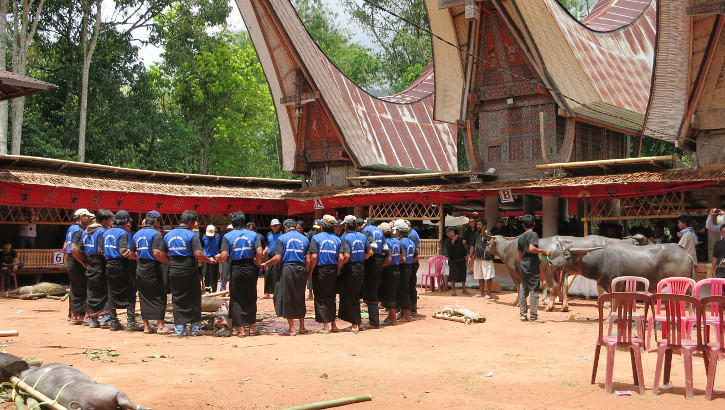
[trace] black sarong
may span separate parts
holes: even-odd
[[[400,276],[399,265],[388,265],[383,268],[380,284],[382,298],[381,296],[383,307],[391,309],[396,307],[396,295]]]
[[[145,259],[140,259],[137,264],[137,274],[136,283],[139,295],[142,319],[147,320],[163,320],[165,316],[166,304],[166,290],[163,279],[163,275],[161,267],[162,263],[155,260]]]
[[[320,323],[329,323],[334,321],[336,316],[336,306],[335,302],[336,294],[337,272],[337,265],[322,265],[315,267],[312,278],[314,295],[315,320]]]
[[[274,294],[274,300],[275,310],[278,317],[283,317],[287,319],[302,319],[306,316],[305,295],[305,286],[307,282],[307,272],[304,263],[283,263]]]
[[[365,271],[363,281],[362,297],[365,303],[374,304],[379,302],[379,286],[382,270],[382,264],[385,258],[381,255],[375,254],[365,261]]]
[[[418,278],[419,262],[417,261],[410,265],[411,267],[411,273],[408,286],[409,294],[411,309],[412,314],[417,312],[417,297],[418,299],[417,290],[417,282]]]
[[[204,286],[206,288],[210,288],[212,292],[216,292],[219,279],[219,264],[212,264],[205,261],[202,265],[202,274]]]
[[[83,315],[87,312],[87,283],[86,270],[81,263],[76,260],[72,255],[69,255],[67,264],[70,284],[70,291],[69,298],[70,312]]]
[[[199,275],[195,257],[188,257],[170,256],[169,273],[169,283],[171,290],[174,321],[174,325],[185,325],[191,323],[196,323],[201,321],[201,288]]]
[[[108,301],[107,306],[110,309],[125,308],[135,308],[136,295],[135,284],[135,280],[130,276],[128,259],[124,258],[107,260],[106,269],[106,274],[108,290]]]
[[[409,282],[411,274],[411,264],[402,264],[402,262],[399,266],[399,281],[396,294],[396,309],[410,310],[410,303]]]
[[[354,325],[358,325],[362,323],[360,309],[360,296],[364,272],[364,262],[350,262],[343,265],[342,273],[339,279],[340,285],[340,302],[338,315],[340,319],[347,321]]]
[[[279,276],[279,272],[283,264],[278,263],[267,267],[264,272],[264,294],[274,294],[277,280]]]
[[[108,297],[108,288],[106,276],[106,261],[104,257],[100,256],[89,256],[86,270],[87,286],[87,311],[90,316],[94,317],[106,312],[106,308]]]
[[[241,326],[248,326],[256,322],[257,304],[257,282],[259,269],[252,259],[241,259],[243,260],[227,261],[231,262],[231,266],[229,287],[230,293],[229,316],[232,321],[232,325],[236,327]]]

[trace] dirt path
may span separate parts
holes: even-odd
[[[589,384],[597,329],[594,301],[573,300],[571,312],[540,312],[545,324],[520,323],[517,308],[510,306],[516,296],[511,292],[498,293],[492,300],[474,299],[460,294],[420,293],[419,312],[426,317],[411,323],[358,333],[316,334],[281,337],[273,332],[246,338],[189,337],[185,338],[103,330],[71,325],[66,321],[67,303],[54,300],[25,301],[0,299],[0,329],[18,329],[21,336],[0,339],[7,352],[27,358],[43,358],[45,363],[60,362],[70,364],[97,380],[121,388],[136,402],[158,409],[193,409],[280,408],[356,395],[372,394],[373,401],[349,408],[498,408],[724,408],[725,394],[716,395],[712,402],[704,401],[705,371],[701,357],[695,360],[695,401],[686,401],[683,392],[683,360],[677,355],[673,360],[673,390],[655,397],[650,394],[618,397],[604,393],[604,352],[596,385]],[[439,309],[452,303],[485,314],[488,322],[469,326],[430,317]],[[615,390],[633,390],[628,352],[616,353]],[[87,349],[113,349],[118,355],[109,362],[88,359],[82,352]],[[653,383],[656,353],[648,353],[643,356],[646,385]],[[278,331],[284,327],[280,320],[264,320],[261,330]],[[271,300],[259,300],[259,312],[273,312]],[[725,392],[725,379],[722,369],[714,389]],[[13,408],[6,402],[0,409]],[[307,320],[311,329],[315,321]]]

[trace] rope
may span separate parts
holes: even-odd
[[[56,395],[55,399],[50,403],[50,406],[52,406],[58,403],[58,398],[65,387],[73,383],[75,383],[75,380],[71,380],[73,381],[70,381],[61,387],[61,388]],[[43,404],[47,404],[45,403],[40,403]]]

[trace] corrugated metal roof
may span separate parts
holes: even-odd
[[[342,142],[356,166],[368,169],[387,167],[443,171],[457,171],[456,145],[457,133],[455,125],[433,120],[434,88],[435,80],[433,67],[429,66],[409,88],[400,94],[385,98],[376,98],[358,87],[337,69],[316,45],[305,29],[289,0],[237,0],[245,20],[265,23],[248,25],[253,40],[257,48],[267,48],[266,53],[260,53],[260,58],[267,55],[271,61],[263,65],[269,81],[278,83],[283,94],[294,95],[294,84],[287,84],[296,76],[285,74],[301,69],[321,99],[342,138]],[[288,110],[276,101],[278,120],[291,122],[290,130],[295,130],[297,117],[279,115],[279,109]],[[285,157],[294,157],[294,149],[288,148],[282,152]],[[285,165],[294,160],[284,160]]]
[[[600,31],[613,31],[630,24],[640,16],[650,3],[650,0],[599,0],[584,20],[582,20],[582,24],[593,30]]]
[[[626,20],[632,24],[613,32],[602,33],[588,30],[571,17],[555,0],[546,0],[547,6],[566,38],[568,44],[603,101],[642,114],[646,112],[651,81],[656,33],[656,7],[650,2],[637,2],[611,1],[609,10],[616,8],[614,4],[637,3],[637,8],[628,9]],[[555,73],[561,76],[567,73]],[[597,22],[605,17],[600,17]]]
[[[57,88],[57,86],[28,76],[22,75],[7,71],[0,70],[0,100],[5,100],[13,98],[21,97],[49,89]]]

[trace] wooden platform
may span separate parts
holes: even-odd
[[[50,274],[67,273],[66,260],[67,254],[62,253],[62,264],[58,264],[61,260],[54,262],[53,257],[54,252],[61,252],[61,249],[17,249],[16,252],[20,261],[25,263],[24,267],[17,271],[17,275],[36,275],[36,281],[40,280],[41,275],[46,274]]]

